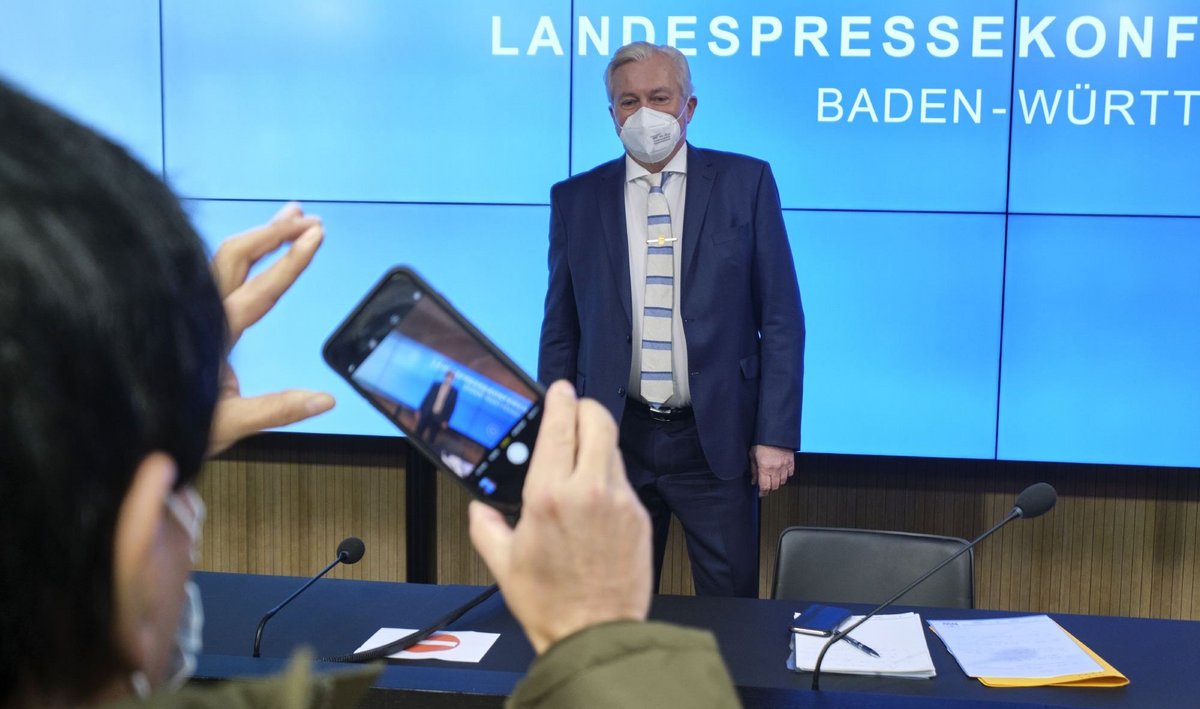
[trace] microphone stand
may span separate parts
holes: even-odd
[[[1020,507],[1014,507],[1007,516],[991,528],[970,542],[909,584],[900,591],[848,627],[835,633],[822,648],[814,665],[812,685],[812,690],[819,690],[820,671],[824,656],[831,646],[844,638],[866,621],[893,603],[898,599],[954,560],[971,549],[977,544],[1013,520],[1023,516],[1023,512]]]
[[[336,559],[329,564],[320,572],[309,580],[286,599],[270,610],[262,617],[257,625],[253,647],[252,657],[260,658],[260,648],[263,632],[266,624],[274,615],[338,564],[346,560],[351,555],[348,551],[340,550]]]

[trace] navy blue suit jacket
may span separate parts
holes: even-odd
[[[748,450],[753,443],[799,449],[805,326],[792,256],[782,217],[777,187],[768,163],[741,155],[689,147],[681,270],[681,306],[689,363],[689,383],[696,422],[707,462],[718,477],[729,480],[748,473]],[[549,282],[540,345],[538,379],[545,383],[564,378],[574,382],[580,395],[597,399],[621,422],[631,364],[631,298],[625,206],[625,162],[623,157],[555,185],[551,191]]]

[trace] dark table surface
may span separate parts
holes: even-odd
[[[965,676],[940,641],[926,627],[927,639],[938,674],[934,679],[903,679],[826,674],[820,692],[810,692],[811,674],[786,670],[791,615],[806,603],[786,601],[657,596],[651,610],[651,618],[712,630],[746,707],[919,707],[1012,709],[1034,707],[1134,707],[1141,709],[1200,707],[1200,622],[1050,614],[1056,621],[1132,680],[1123,688],[988,688]],[[250,657],[258,618],[302,584],[303,578],[196,572],[205,607],[204,655],[200,659],[197,678],[217,679],[277,672],[296,648],[306,644],[320,657],[349,654],[381,627],[417,628],[442,616],[482,592],[481,587],[408,584],[322,579],[276,616],[265,629],[260,659]],[[367,702],[376,706],[433,707],[499,706],[532,662],[534,652],[498,594],[453,623],[452,629],[500,633],[500,638],[478,665],[427,660],[390,662]],[[1020,614],[997,611],[897,607],[896,611],[918,610],[924,619],[995,617]]]

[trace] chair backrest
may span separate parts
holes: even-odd
[[[772,596],[777,599],[829,602],[879,604],[919,576],[967,544],[961,538],[901,532],[838,528],[790,527],[781,533]],[[973,608],[973,551],[969,551],[899,599],[897,603],[903,605]]]

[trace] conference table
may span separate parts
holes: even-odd
[[[925,628],[937,676],[929,680],[825,674],[818,692],[810,690],[811,674],[786,670],[790,620],[804,602],[766,600],[655,596],[651,618],[713,631],[745,707],[845,707],[855,709],[940,708],[1028,709],[1032,707],[1075,707],[1159,709],[1200,706],[1200,622],[1059,614],[1050,616],[1131,679],[1124,688],[988,688],[965,676],[939,639]],[[474,597],[484,589],[472,586],[414,584],[322,579],[275,616],[264,632],[260,658],[251,657],[255,628],[260,617],[305,582],[305,578],[196,572],[205,607],[204,652],[198,662],[197,681],[222,681],[233,677],[260,676],[281,671],[297,647],[308,646],[321,658],[351,653],[382,627],[421,628]],[[533,650],[498,593],[466,614],[448,629],[500,633],[497,641],[477,665],[433,660],[390,660],[362,706],[419,708],[499,707],[533,661]],[[998,611],[897,607],[920,612],[923,620],[997,617],[1023,614]],[[320,670],[345,669],[345,664],[317,662]]]

